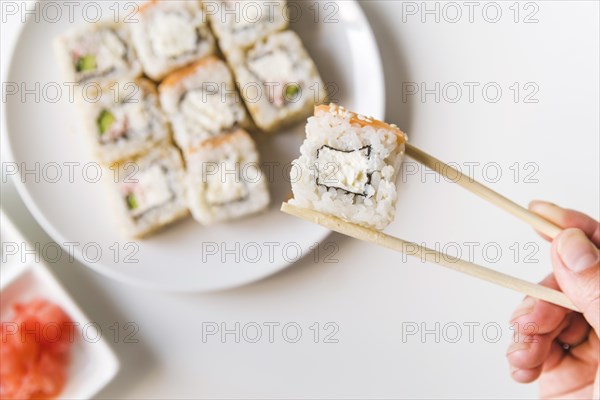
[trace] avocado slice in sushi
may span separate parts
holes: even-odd
[[[294,99],[297,94],[299,93],[300,89],[299,85],[295,84],[290,84],[286,87],[285,92],[287,100]]]
[[[126,196],[126,200],[127,204],[129,210],[133,210],[137,208],[138,207],[138,203],[136,198],[134,194],[131,193]]]
[[[77,72],[83,72],[92,71],[96,69],[96,57],[93,55],[86,55],[79,57],[76,63],[76,68]]]
[[[99,128],[100,135],[102,135],[109,130],[116,120],[115,116],[109,111],[107,110],[103,110],[100,114],[97,120],[98,130]]]

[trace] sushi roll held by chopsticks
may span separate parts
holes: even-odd
[[[515,277],[381,232],[394,219],[396,198],[395,179],[405,151],[411,157],[448,178],[444,170],[450,167],[419,149],[407,143],[407,137],[395,126],[353,113],[335,105],[316,107],[314,116],[309,118],[306,128],[307,136],[300,150],[301,156],[293,163],[299,168],[290,176],[294,197],[282,205],[281,210],[286,213],[320,225],[340,233],[428,261],[572,310],[579,310],[561,291],[523,280]],[[540,224],[537,218],[506,198],[454,170],[454,179],[459,176],[457,183],[493,203],[529,222],[534,226],[544,228],[546,224]],[[560,228],[552,226],[548,233]]]
[[[129,32],[125,26],[111,23],[98,23],[75,29],[58,38],[55,43],[56,51],[66,80],[81,84],[94,83],[104,88],[118,79],[131,79],[139,77],[142,73],[142,69],[132,45]]]
[[[380,230],[386,227],[394,219],[397,194],[395,180],[403,158],[406,136],[398,127],[351,112],[341,107],[332,104],[316,106],[313,117],[309,118],[306,127],[307,136],[300,149],[301,156],[295,161],[291,179],[294,198],[288,202],[296,206],[314,210],[341,218],[350,222]]]
[[[105,164],[110,164],[139,155],[148,151],[153,146],[168,142],[170,138],[170,131],[167,120],[159,105],[158,93],[155,84],[146,79],[138,79],[134,81],[117,81],[119,90],[105,89],[98,94],[98,101],[91,103],[84,103],[84,125],[86,133],[98,158]]]
[[[135,238],[142,238],[177,220],[181,219],[189,214],[185,196],[184,173],[183,163],[178,150],[174,146],[166,145],[154,148],[147,153],[129,161],[121,163],[114,168],[116,181],[112,183],[112,196],[119,216],[119,220],[127,236]]]
[[[208,27],[207,19],[200,1],[194,0],[175,1],[171,0],[152,0],[141,6],[136,16],[139,21],[131,25],[132,39],[145,72],[152,80],[159,81],[170,72],[214,53],[215,49],[215,41]]]

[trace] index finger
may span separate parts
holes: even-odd
[[[578,211],[562,208],[552,203],[536,200],[529,203],[529,209],[547,219],[562,228],[579,228],[586,234],[595,245],[600,247],[600,224],[591,217]],[[538,232],[543,237],[550,242],[552,239],[543,234]]]

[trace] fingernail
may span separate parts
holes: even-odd
[[[558,236],[557,250],[559,255],[569,270],[577,273],[581,272],[595,265],[598,261],[600,255],[598,250],[582,231],[578,229],[567,229]]]
[[[506,355],[508,355],[517,351],[524,350],[529,350],[530,346],[530,343],[526,342],[515,342],[510,345],[507,351]]]
[[[512,374],[520,369],[516,367],[511,365],[510,368],[510,370],[511,374]]]
[[[522,302],[515,310],[511,316],[510,322],[512,323],[513,321],[522,316],[530,313],[534,308],[536,303],[537,303],[535,298],[530,297],[526,297]]]
[[[537,200],[533,200],[529,203],[529,207],[532,208],[534,207],[546,205],[553,206],[557,207],[557,204],[542,200],[539,200],[535,199]]]
[[[529,209],[540,215],[544,216],[544,217],[553,221],[560,221],[562,216],[562,211],[563,211],[560,207],[553,203],[548,202],[539,200],[534,200],[529,203]]]

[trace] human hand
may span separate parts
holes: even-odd
[[[551,254],[554,273],[542,281],[543,285],[563,291],[580,310],[582,314],[527,296],[514,312],[510,320],[519,335],[506,352],[511,367],[513,380],[523,383],[529,383],[539,378],[540,398],[575,398],[579,399],[600,398],[600,262],[600,224],[588,216],[576,211],[563,209],[551,203],[536,201],[530,204],[530,209],[565,229],[552,241]]]

